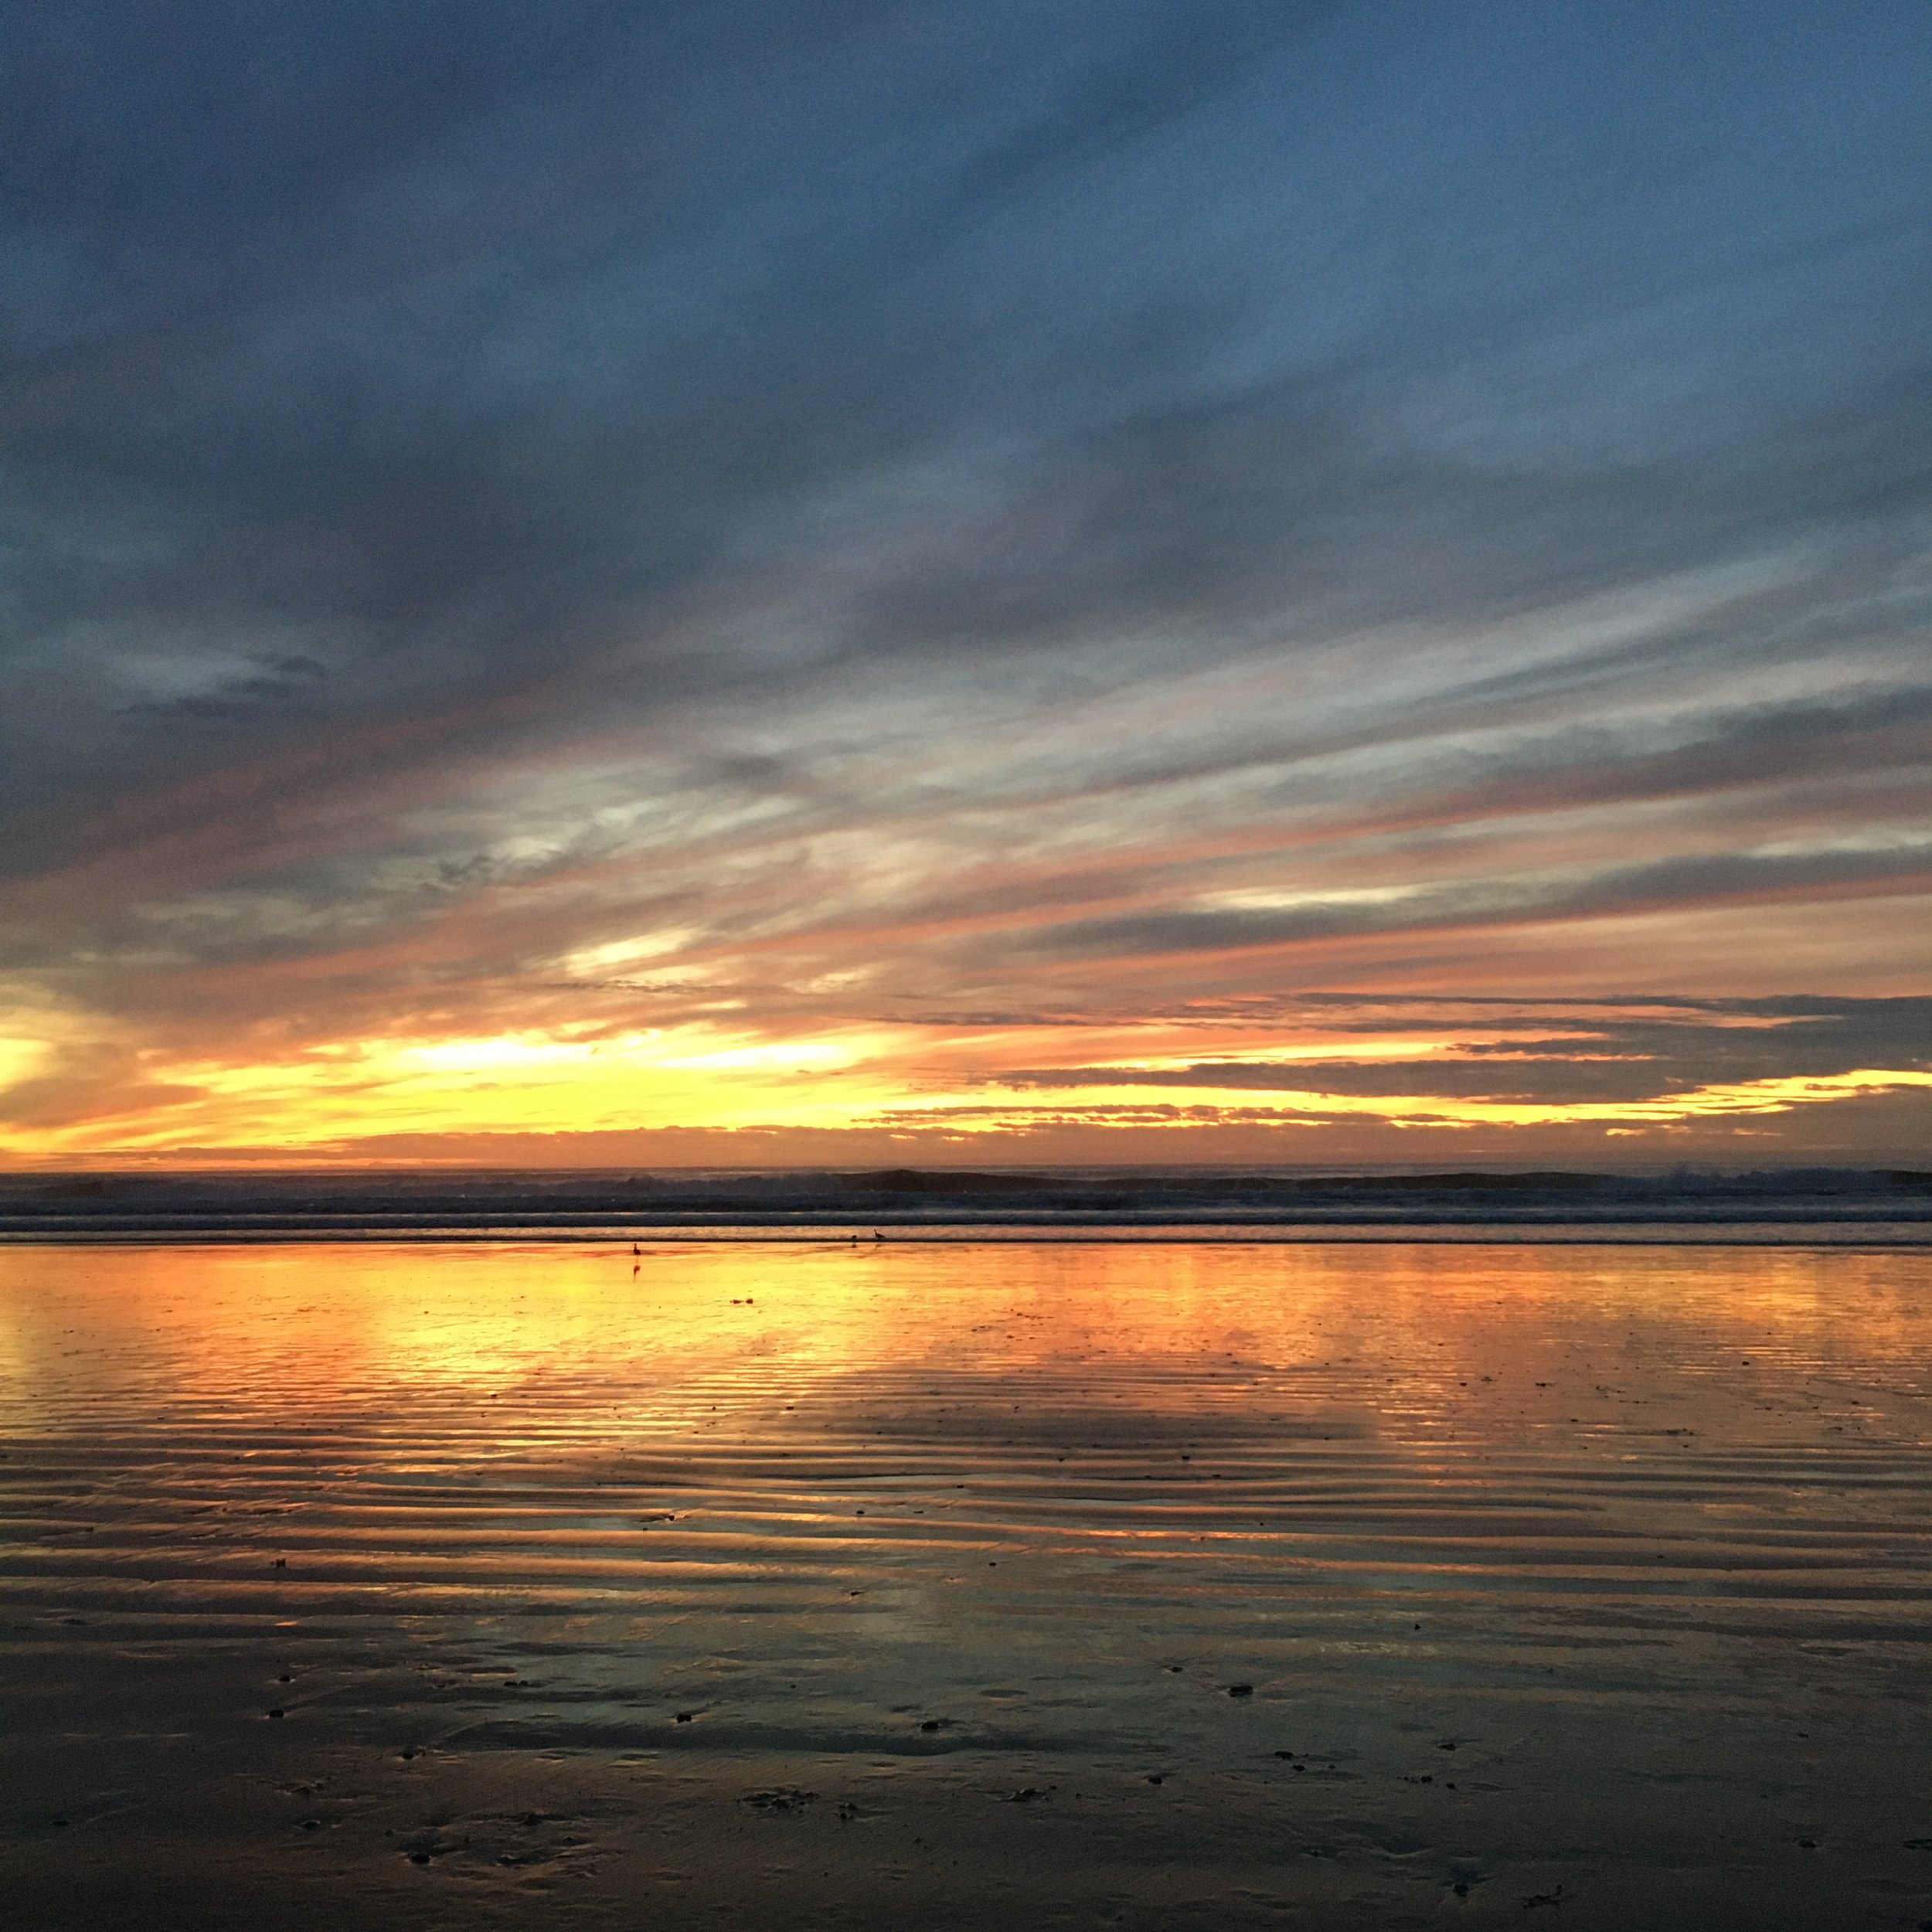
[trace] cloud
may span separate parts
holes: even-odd
[[[1351,1036],[1328,1056],[1200,1061],[1179,1066],[1082,1066],[1016,1069],[998,1075],[994,1084],[1015,1090],[1174,1088],[1529,1103],[1540,1105],[1660,1100],[1717,1086],[1766,1081],[1831,1079],[1873,1068],[1910,1075],[1932,1071],[1932,999],[1916,998],[1704,1002],[1652,998],[1635,1014],[1605,1002],[1537,1012],[1498,1002],[1479,1003],[1465,1018],[1482,1021],[1482,1037],[1451,1037],[1425,1057],[1379,1051],[1364,1056],[1376,1035],[1393,1041],[1440,1029],[1442,1013],[1424,1002],[1393,1003],[1352,1022]]]
[[[1449,886],[1328,899],[1311,893],[1302,903],[1207,910],[1165,909],[1044,927],[1027,943],[1060,957],[1220,951],[1354,934],[1595,917],[1743,896],[1768,896],[1801,889],[1868,890],[1876,886],[1921,892],[1932,886],[1932,846],[1914,843],[1872,849],[1828,849],[1791,854],[1730,853],[1691,855],[1613,869],[1580,878],[1489,878]]]
[[[1253,988],[1221,954],[1362,942],[1378,971],[1427,975],[1456,934],[1536,933],[1536,991],[1580,925],[1923,889],[1928,467],[1924,26],[1893,9],[1642,6],[1584,21],[1509,5],[1478,19],[1364,4],[995,4],[965,15],[902,0],[624,5],[275,8],[254,0],[22,9],[0,156],[0,869],[9,906],[0,961],[24,1013],[59,1002],[81,1038],[156,1063],[379,1032],[685,1019],[726,1003],[774,1038],[879,1013],[1148,1014]],[[1790,985],[1898,991],[1856,934],[1818,936]],[[673,976],[572,975],[560,959],[674,929]],[[66,1090],[107,1107],[91,1058]]]

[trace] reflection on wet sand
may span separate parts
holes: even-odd
[[[11,1736],[0,1834],[39,1923],[449,1924],[719,1920],[721,1923],[1406,1923],[1560,1900],[1565,1925],[1913,1924],[1932,1911],[1923,1660],[1932,1585],[1932,1255],[1724,1248],[646,1245],[15,1250],[0,1252],[0,1621]]]

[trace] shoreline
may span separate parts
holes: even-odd
[[[662,1247],[760,1246],[872,1250],[901,1247],[1306,1247],[1445,1246],[1766,1248],[1857,1252],[1913,1251],[1932,1247],[1932,1216],[1828,1219],[1790,1216],[1747,1221],[1704,1219],[1584,1221],[1532,1219],[1428,1222],[1036,1221],[822,1223],[792,1219],[599,1223],[372,1221],[364,1217],[334,1223],[279,1219],[252,1223],[144,1221],[110,1227],[97,1218],[73,1226],[0,1226],[0,1247],[88,1248],[279,1246],[591,1246],[631,1243]]]

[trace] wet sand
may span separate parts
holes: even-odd
[[[867,1247],[320,1246],[0,1250],[0,1855],[12,1922],[33,1927],[1201,1926],[1915,1927],[1932,1917],[1932,1253],[1798,1248],[889,1243]]]

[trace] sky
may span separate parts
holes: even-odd
[[[0,35],[0,1158],[56,1165],[367,1160],[666,1165],[1080,1162],[1922,1164],[1932,1134],[1932,13],[1918,0],[679,0],[9,1]]]

